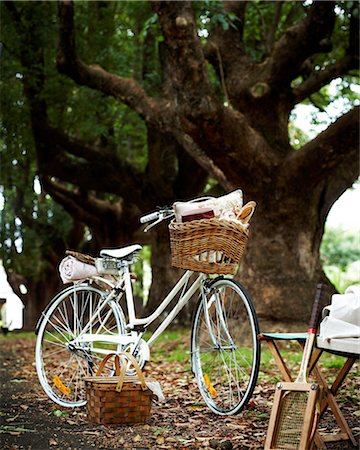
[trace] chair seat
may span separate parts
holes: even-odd
[[[263,337],[266,341],[268,339],[281,340],[286,340],[305,341],[307,337],[307,333],[262,333],[260,336],[261,340]]]
[[[329,352],[338,354],[339,356],[350,357],[360,357],[360,338],[342,338],[324,339],[318,335],[316,339],[316,347],[325,350]],[[266,340],[282,340],[286,341],[293,340],[300,342],[305,341],[307,337],[307,333],[262,333],[261,339]]]

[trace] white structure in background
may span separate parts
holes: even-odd
[[[6,298],[5,308],[6,306],[6,314],[8,325],[9,331],[16,329],[21,329],[23,326],[23,312],[24,306],[21,300],[13,291],[7,279],[5,271],[3,267],[2,261],[0,259],[0,298]]]

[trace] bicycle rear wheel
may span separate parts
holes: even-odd
[[[191,341],[192,369],[196,378],[201,395],[208,406],[214,413],[222,415],[231,415],[239,413],[245,406],[251,397],[257,381],[260,362],[260,346],[257,336],[259,332],[259,327],[253,303],[249,295],[241,284],[233,280],[220,277],[210,283],[209,289],[205,294],[205,302],[200,295],[194,316]]]
[[[86,396],[83,376],[95,375],[99,363],[107,353],[121,350],[117,343],[89,342],[78,343],[74,341],[83,331],[93,334],[112,335],[123,334],[125,329],[125,321],[122,309],[115,301],[109,301],[100,311],[99,307],[103,304],[106,293],[94,287],[86,285],[80,285],[67,288],[60,292],[52,301],[45,310],[37,328],[37,336],[35,357],[37,373],[41,384],[46,393],[53,401],[62,406],[69,407],[83,406],[86,402]],[[88,326],[89,319],[94,316],[93,322]],[[111,371],[112,367],[106,370]]]

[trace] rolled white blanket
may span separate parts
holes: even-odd
[[[98,273],[95,267],[89,264],[84,263],[71,256],[67,256],[60,262],[59,267],[59,273],[63,283],[71,283],[71,282],[84,280],[98,274]]]

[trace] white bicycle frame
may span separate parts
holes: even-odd
[[[135,310],[134,301],[131,283],[131,275],[129,269],[129,263],[124,261],[123,267],[120,272],[120,280],[115,284],[105,280],[111,288],[110,292],[95,312],[81,332],[69,345],[82,347],[83,343],[95,342],[112,343],[125,346],[132,345],[132,352],[141,344],[142,353],[145,360],[150,360],[150,354],[149,348],[168,326],[195,293],[202,285],[202,281],[207,277],[203,274],[199,273],[194,281],[188,286],[190,278],[195,272],[187,270],[170,292],[151,315],[143,318],[137,318]],[[125,328],[130,332],[129,334],[109,335],[104,335],[100,333],[101,327],[97,330],[96,334],[91,333],[91,326],[105,305],[120,298],[122,292],[125,293],[128,316],[128,323]],[[154,321],[158,318],[181,290],[182,290],[176,303],[170,312],[152,334],[146,343],[142,338],[144,331],[135,331],[138,326],[144,330]],[[111,352],[104,349],[96,349],[96,352],[105,354]]]

